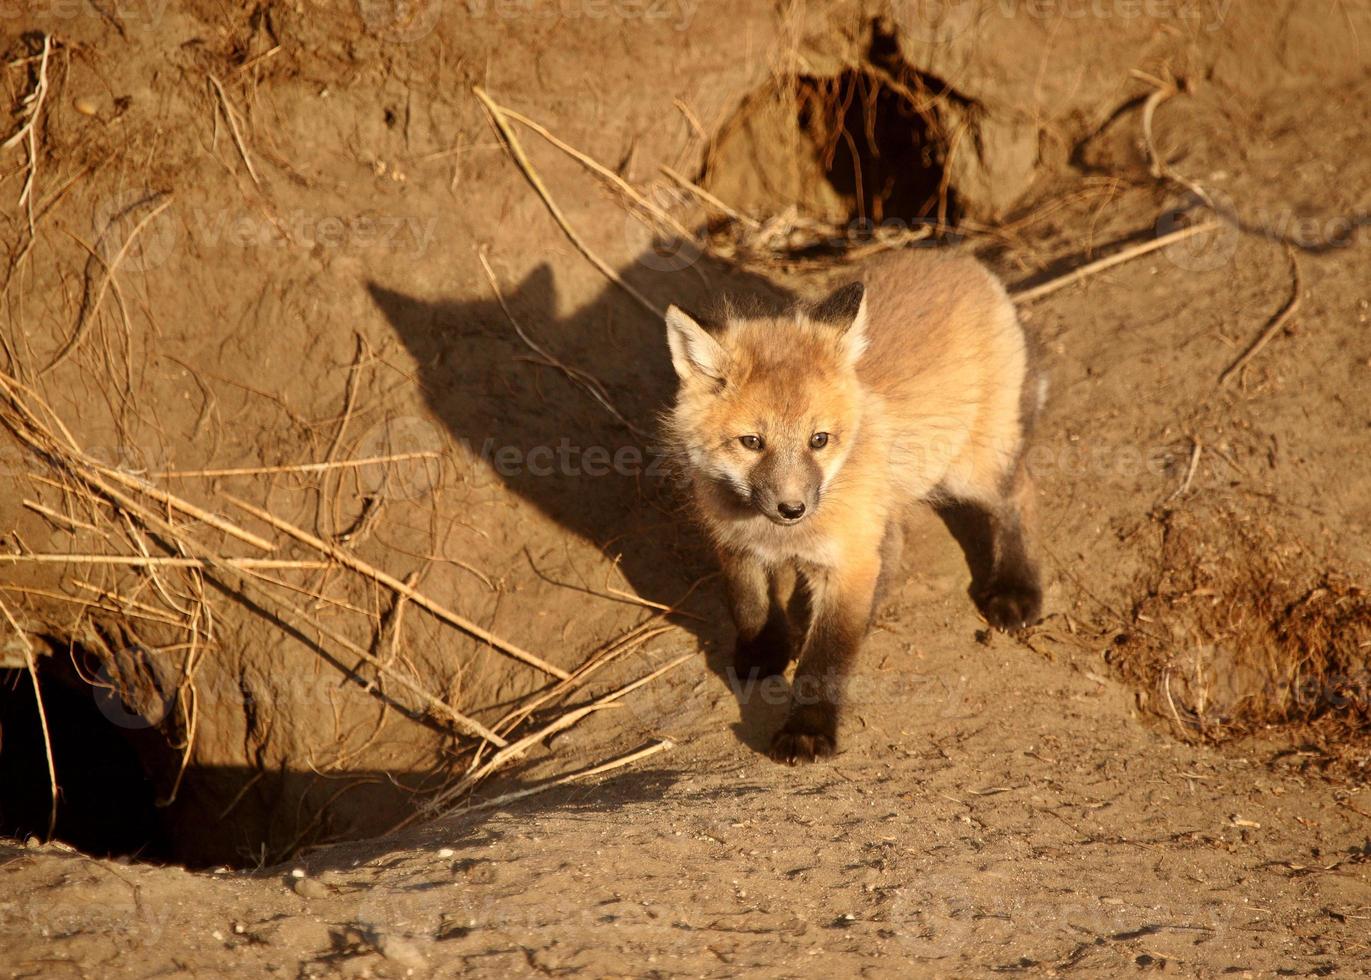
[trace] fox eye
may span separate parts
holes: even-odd
[[[824,448],[828,444],[829,438],[829,433],[825,432],[816,432],[811,437],[809,444],[811,448],[816,450]]]
[[[739,437],[739,442],[747,449],[755,452],[763,449],[764,445],[764,441],[760,436],[750,434]]]

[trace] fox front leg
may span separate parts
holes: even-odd
[[[719,555],[733,619],[737,630],[737,642],[734,658],[734,669],[739,680],[758,680],[783,674],[791,658],[790,627],[785,607],[794,581],[793,571],[787,569],[771,572],[754,558],[746,554],[727,552]]]
[[[770,755],[777,761],[793,764],[832,754],[836,750],[838,722],[844,683],[869,627],[881,564],[876,547],[867,560],[806,574],[814,594],[812,619],[792,685],[792,705],[786,721],[771,743]]]

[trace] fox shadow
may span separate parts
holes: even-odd
[[[734,633],[717,582],[706,582],[691,594],[692,585],[718,570],[708,544],[689,519],[683,469],[662,443],[660,419],[677,391],[663,323],[610,283],[586,306],[561,316],[553,270],[544,263],[515,287],[502,286],[508,316],[492,291],[489,299],[430,301],[405,294],[402,284],[366,283],[367,292],[418,364],[418,379],[433,414],[475,458],[481,474],[499,482],[569,532],[599,548],[641,598],[673,606],[686,596],[691,615],[673,618],[697,637],[711,670],[728,684]],[[618,272],[625,282],[663,309],[671,303],[707,317],[721,296],[746,297],[759,311],[780,310],[793,301],[793,295],[765,278],[704,256],[682,269],[663,271],[651,254]],[[763,750],[768,719],[782,709],[739,695],[742,741]],[[544,356],[543,352],[573,371],[587,373],[611,407]]]
[[[734,631],[717,581],[691,592],[694,585],[718,569],[708,544],[689,518],[684,467],[664,446],[660,419],[674,398],[677,382],[667,347],[665,325],[611,283],[584,307],[561,316],[553,269],[544,263],[499,299],[432,301],[412,297],[395,287],[369,282],[366,290],[418,364],[418,379],[432,412],[477,460],[477,467],[571,533],[598,548],[641,598],[674,607],[686,597],[689,615],[671,617],[696,637],[710,668],[733,693],[741,711],[735,731],[742,742],[763,753],[788,704],[788,695],[739,682],[732,670]],[[721,297],[742,298],[757,315],[778,312],[794,303],[794,294],[762,276],[704,256],[683,268],[663,269],[652,251],[617,274],[660,309],[673,303],[709,321]],[[993,545],[982,513],[950,502],[933,508],[963,552],[971,575],[969,597],[975,602],[990,576]],[[809,612],[799,592],[791,617],[801,630]]]

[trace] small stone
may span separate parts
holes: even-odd
[[[438,850],[437,855],[441,858],[450,858],[454,856],[455,852],[452,848],[445,847]]]
[[[374,938],[375,948],[387,959],[407,968],[416,970],[423,969],[427,964],[426,959],[417,945],[407,939],[387,933],[377,933]]]
[[[93,98],[86,96],[78,96],[73,101],[73,106],[77,112],[87,116],[94,116],[98,115],[98,106],[96,102]]]
[[[304,878],[297,878],[294,883],[294,891],[302,897],[309,899],[320,899],[328,896],[331,892],[326,885],[314,879]]]

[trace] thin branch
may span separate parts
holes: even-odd
[[[692,653],[683,655],[655,670],[581,707],[561,715],[546,725],[503,747],[482,765],[469,772],[454,784],[438,794],[430,804],[430,808],[438,808],[481,781],[498,769],[527,751],[531,747],[558,732],[572,726],[591,713],[608,707],[632,692],[694,657]]]
[[[507,149],[569,240],[603,275],[629,295],[654,317],[664,317],[665,312],[620,276],[617,272],[595,253],[573,228],[549,192],[529,160],[513,131],[503,110],[485,92],[480,86],[474,86],[473,92],[490,113],[494,126],[503,138]]]
[[[450,610],[410,587],[400,580],[376,568],[348,551],[337,547],[289,523],[265,510],[226,493],[225,498],[235,506],[336,561],[406,597],[435,616],[510,656],[560,679],[565,679],[570,676],[566,671],[544,661],[535,655],[489,632],[468,619]]]
[[[150,497],[171,508],[182,512],[237,539],[269,553],[275,551],[275,546],[272,542],[245,530],[221,517],[183,499],[160,489],[147,482],[120,471],[86,460],[82,461],[106,477]]]
[[[1302,283],[1298,261],[1292,248],[1287,244],[1286,251],[1290,264],[1290,270],[1292,283],[1290,295],[1285,305],[1271,320],[1261,333],[1244,351],[1220,376],[1217,383],[1220,387],[1225,386],[1284,328],[1299,309],[1301,302]]]
[[[235,144],[254,184],[260,187],[261,183],[243,141],[236,119],[234,110],[219,80],[211,73],[207,73],[207,77],[217,91],[223,106]]]
[[[582,387],[613,416],[631,431],[643,438],[652,439],[651,434],[633,424],[614,406],[599,380],[580,369],[569,366],[531,339],[513,315],[504,297],[494,273],[483,251],[478,251],[478,258],[501,309],[519,337],[528,347],[554,367],[562,371],[566,377]]]
[[[90,324],[96,322],[100,306],[108,289],[113,282],[115,273],[130,247],[144,227],[172,203],[172,197],[168,195],[134,226],[116,254],[107,262],[93,249],[89,250],[92,257],[103,266],[104,274],[94,300],[89,305],[83,302],[77,323],[70,336],[39,372],[40,377],[56,367],[77,347],[88,331]],[[106,230],[113,226],[116,216]]]
[[[1169,495],[1164,503],[1168,503],[1172,500],[1182,496],[1190,489],[1197,471],[1198,464],[1202,453],[1202,444],[1198,438],[1192,438],[1192,449],[1186,473],[1180,486]]]
[[[256,475],[298,473],[310,473],[419,459],[441,458],[443,454],[435,451],[428,450],[316,463],[213,469],[164,471],[152,474],[159,479],[217,478]]]
[[[598,765],[558,777],[536,786],[518,790],[471,805],[456,812],[461,813],[476,812],[500,807],[581,779],[618,769],[675,747],[675,743],[668,738]]]
[[[8,149],[22,140],[26,142],[28,171],[18,202],[19,206],[25,208],[28,224],[29,238],[24,250],[25,254],[35,241],[35,215],[33,205],[33,194],[38,167],[37,129],[40,116],[49,88],[47,73],[52,43],[51,35],[44,34],[42,51],[39,57],[39,68],[34,90],[22,100],[20,113],[24,121],[15,133],[0,145],[0,149]]]
[[[45,506],[38,502],[26,498],[22,500],[22,505],[32,510],[62,524],[74,529],[82,529],[99,533],[99,528],[92,524],[61,513]]]
[[[694,235],[667,212],[652,202],[616,173],[556,136],[540,124],[519,112],[501,105],[499,110],[507,117],[514,120],[531,129],[555,147],[574,159],[601,178],[639,207],[653,216],[683,238],[694,240]]]
[[[1010,298],[1016,303],[1021,305],[1031,302],[1104,271],[1193,236],[1218,228],[1223,223],[1215,219],[1210,219],[1124,249],[1117,253],[1087,264],[1062,276],[1036,286],[1010,293]]]
[[[8,554],[0,553],[0,562],[12,563],[103,565],[146,567],[210,568],[219,563],[238,569],[299,569],[316,570],[330,567],[332,562],[313,560],[242,558],[227,556],[217,556],[211,559],[159,556],[46,553]]]
[[[678,173],[669,166],[663,165],[660,171],[680,186],[713,208],[755,232],[762,228],[762,223],[732,208],[713,194]]]

